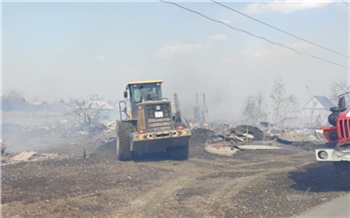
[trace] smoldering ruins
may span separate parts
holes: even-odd
[[[2,217],[18,216],[23,217],[74,217],[78,216],[93,217],[125,216],[154,217],[164,216],[177,217],[187,216],[192,217],[288,217],[297,215],[310,208],[345,194],[349,189],[347,180],[339,180],[330,163],[316,163],[313,149],[327,145],[320,131],[312,126],[299,127],[277,126],[267,122],[262,122],[258,125],[253,125],[249,122],[238,124],[228,121],[210,121],[210,105],[201,106],[199,102],[194,107],[194,116],[185,118],[187,125],[191,127],[190,152],[189,160],[183,161],[173,161],[165,154],[142,156],[126,162],[117,161],[115,153],[115,130],[118,117],[114,106],[94,97],[90,98],[97,104],[88,104],[94,109],[89,116],[99,117],[86,123],[80,112],[84,99],[67,103],[62,99],[55,104],[43,103],[24,110],[11,110],[3,111],[2,124],[2,157],[1,161],[2,173]]]

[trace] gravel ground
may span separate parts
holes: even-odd
[[[344,194],[349,190],[348,181],[341,180],[336,176],[331,163],[315,163],[313,150],[307,151],[302,146],[288,145],[281,145],[285,149],[275,150],[246,150],[238,153],[233,157],[221,157],[203,152],[203,144],[206,135],[194,135],[191,140],[189,161],[173,161],[165,154],[154,156],[138,157],[134,161],[126,162],[117,161],[114,154],[114,141],[102,144],[89,153],[89,158],[83,159],[80,152],[91,142],[87,139],[75,144],[68,141],[60,147],[55,146],[50,149],[62,155],[70,154],[66,158],[2,165],[1,190],[2,217],[289,217],[300,213],[312,207]],[[55,145],[59,145],[60,141],[56,141]]]

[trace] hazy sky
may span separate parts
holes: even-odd
[[[172,5],[156,2],[143,3],[139,2],[129,3],[114,2],[106,3],[89,2],[71,3],[22,3],[4,2],[2,6],[2,89],[4,93],[10,89],[20,90],[28,100],[37,95],[41,100],[53,101],[62,98],[81,97],[96,93],[106,100],[117,100],[122,98],[122,93],[127,83],[132,80],[155,79],[165,79],[163,88],[166,96],[172,98],[173,93],[178,93],[184,112],[190,114],[195,102],[195,93],[206,93],[210,118],[225,118],[234,119],[238,114],[246,97],[263,91],[267,97],[275,78],[283,78],[288,93],[295,95],[302,106],[311,98],[306,88],[307,85],[313,95],[329,95],[329,88],[332,83],[342,80],[348,80],[348,69],[298,54],[283,47],[271,44],[263,40],[238,31],[233,30],[222,24],[213,22],[198,15]],[[286,1],[253,3],[225,2],[224,4],[260,20],[310,41],[344,54],[349,55],[349,6],[341,2],[320,1],[287,2]],[[326,51],[303,41],[279,32],[211,2],[189,3],[179,2],[177,3],[235,27],[309,54],[343,65],[348,66],[348,58]]]

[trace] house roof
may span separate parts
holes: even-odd
[[[114,110],[114,107],[103,101],[99,100],[96,100],[92,102],[91,108],[94,109],[112,110]],[[74,106],[77,108],[78,108],[78,106]]]
[[[321,96],[314,96],[325,108],[330,109],[331,107],[335,107],[335,106],[327,97]]]
[[[335,106],[327,97],[323,96],[315,96],[309,100],[305,105],[303,108],[305,109],[309,109],[311,108],[307,108],[307,107],[311,101],[315,100],[324,108],[328,110],[332,107],[336,107]]]
[[[105,102],[100,100],[95,100],[93,106],[96,108],[101,108],[107,110],[112,110],[114,109],[113,106],[112,106]]]

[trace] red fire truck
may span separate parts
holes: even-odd
[[[350,93],[350,91],[339,96],[338,106],[330,108],[331,113],[328,118],[329,123],[333,126],[325,126],[321,128],[325,137],[329,143],[327,148],[321,148],[315,150],[316,158],[317,161],[330,161],[334,163],[334,166],[338,166],[343,167],[344,165],[349,166],[350,162],[350,111],[346,107],[345,99],[344,95]]]

